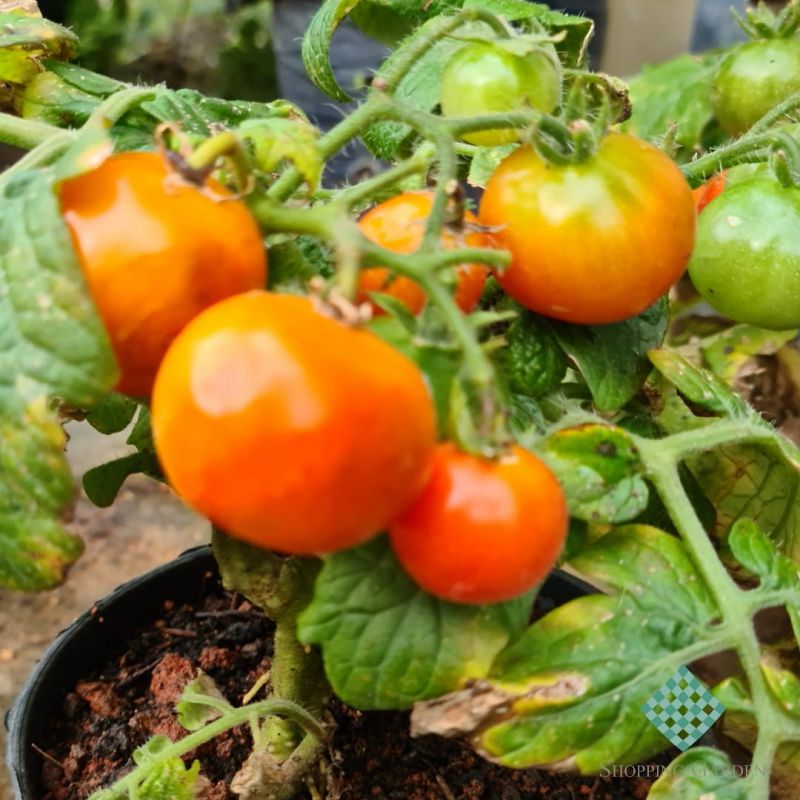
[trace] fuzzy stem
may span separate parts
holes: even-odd
[[[88,128],[97,123],[113,124],[117,122],[130,111],[136,108],[146,101],[155,98],[159,91],[159,87],[140,87],[136,86],[123,89],[111,95],[105,100],[93,111],[83,128]]]
[[[56,136],[63,135],[63,130],[55,126],[32,120],[25,119],[6,113],[0,113],[0,142],[23,149],[30,150]]]
[[[754,769],[748,779],[750,783],[748,797],[752,800],[768,800],[771,765],[786,719],[769,692],[760,665],[761,656],[759,642],[753,625],[752,610],[747,594],[738,588],[723,565],[680,481],[675,454],[680,448],[661,449],[662,441],[669,442],[673,437],[657,442],[637,439],[648,477],[653,483],[715,601],[721,617],[719,629],[730,631],[747,680],[759,727],[759,737],[753,759]]]
[[[454,16],[442,17],[429,24],[424,33],[420,35],[406,51],[392,63],[383,76],[383,91],[392,92],[419,60],[423,56],[439,41],[466,23],[480,21],[491,27],[494,32],[502,38],[509,38],[509,30],[505,24],[500,18],[488,11],[477,8],[464,9]]]
[[[45,167],[57,160],[69,147],[75,141],[76,135],[73,131],[61,131],[34,148],[10,167],[0,174],[0,184],[4,184],[15,175],[33,169]]]

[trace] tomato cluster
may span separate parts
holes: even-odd
[[[266,291],[267,255],[260,229],[245,205],[216,182],[189,183],[157,153],[113,155],[96,170],[66,181],[60,187],[61,206],[79,259],[121,367],[119,391],[151,399],[154,440],[165,473],[176,492],[223,530],[252,544],[290,554],[324,554],[355,546],[384,531],[404,569],[426,590],[455,603],[499,602],[529,590],[551,570],[564,544],[569,517],[564,493],[549,467],[525,449],[494,444],[495,458],[483,457],[437,437],[441,426],[425,375],[415,363],[324,296],[304,297]],[[741,262],[744,247],[754,284],[768,281],[780,241],[772,240],[759,253],[751,227],[770,215],[800,221],[799,190],[784,189],[761,173],[748,176],[746,192],[725,172],[693,193],[676,164],[655,147],[627,134],[609,133],[578,157],[554,158],[534,140],[519,146],[493,171],[475,215],[452,202],[440,238],[441,249],[498,248],[509,252],[511,262],[492,277],[525,312],[506,333],[512,359],[498,359],[508,374],[499,389],[536,396],[548,392],[562,380],[568,365],[559,347],[542,375],[530,365],[546,326],[538,315],[581,325],[613,324],[641,313],[669,289],[689,265],[698,289],[725,313],[765,324],[766,309],[777,303],[773,292],[763,303],[731,301],[722,264]],[[448,64],[441,113],[451,117],[528,109],[548,114],[561,100],[561,77],[557,59],[544,45],[524,54],[481,42],[464,45]],[[355,299],[382,315],[380,295],[387,295],[418,316],[428,301],[424,287],[391,269],[391,254],[413,255],[423,244],[435,201],[431,191],[405,191],[367,210],[357,222],[363,249],[373,259],[361,270]],[[462,314],[470,314],[482,299],[490,269],[468,261],[441,274]],[[471,145],[515,142],[516,127],[463,135]],[[773,314],[771,324],[793,323],[794,315]],[[750,208],[755,191],[761,209]]]

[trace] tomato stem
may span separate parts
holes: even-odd
[[[0,174],[0,185],[5,185],[13,176],[31,169],[42,168],[53,163],[75,142],[76,134],[71,131],[62,131],[54,135],[37,146]]]
[[[159,92],[158,87],[128,87],[112,94],[95,109],[83,127],[89,129],[93,125],[102,122],[113,124],[117,122],[130,111],[140,106],[143,102],[155,98]]]
[[[32,120],[25,119],[6,113],[0,113],[0,141],[6,144],[23,149],[30,150],[54,137],[65,134],[63,130],[55,126]]]
[[[140,783],[150,774],[170,760],[183,757],[188,753],[225,732],[246,723],[254,715],[261,717],[277,715],[291,720],[303,728],[316,744],[322,742],[325,736],[324,730],[314,717],[297,704],[285,700],[269,699],[260,702],[234,709],[211,723],[164,748],[137,767],[109,788],[94,793],[89,800],[117,800],[130,792],[132,797]]]

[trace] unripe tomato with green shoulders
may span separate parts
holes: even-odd
[[[664,294],[683,273],[691,255],[695,239],[696,213],[693,193],[677,165],[653,145],[630,135],[611,133],[602,140],[596,152],[584,160],[563,165],[550,163],[532,146],[521,146],[501,163],[488,182],[480,205],[480,223],[493,229],[497,245],[511,252],[511,264],[496,276],[505,291],[521,305],[540,314],[576,324],[605,324],[618,322],[639,314]]]

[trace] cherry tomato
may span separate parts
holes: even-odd
[[[688,272],[699,293],[720,313],[736,321],[770,329],[782,330],[800,327],[800,189],[783,187],[774,177],[763,175],[729,186],[699,217],[697,244]]]
[[[734,136],[744,133],[765,114],[790,96],[800,91],[800,40],[793,38],[778,38],[767,40],[753,41],[737,46],[723,58],[714,81],[712,96],[712,108],[717,119],[724,130]]]
[[[702,212],[706,206],[723,192],[726,186],[728,172],[724,171],[717,174],[705,183],[693,190],[697,212],[698,214]]]
[[[365,213],[357,224],[368,239],[394,252],[406,254],[415,252],[422,243],[426,222],[433,206],[433,194],[429,192],[405,192],[381,203]],[[393,277],[387,268],[373,267],[361,271],[359,282],[359,301],[366,302],[370,292],[379,292],[392,296],[404,304],[412,314],[419,314],[426,302],[425,292],[415,281],[403,276]],[[456,268],[457,284],[454,296],[458,305],[466,314],[474,308],[481,296],[488,274],[487,266],[480,264],[463,264]],[[489,242],[485,234],[468,228],[477,225],[477,218],[468,210],[464,215],[464,231],[449,229],[443,233],[442,246],[447,249],[462,247],[487,247]],[[373,303],[373,313],[380,314],[384,312]]]
[[[266,253],[258,226],[246,207],[215,181],[208,181],[202,190],[181,181],[159,154],[138,152],[113,155],[98,168],[62,183],[60,190],[61,209],[91,293],[110,338],[122,374],[117,389],[135,396],[149,396],[158,366],[172,340],[189,321],[212,304],[237,293],[265,287],[267,273]]]
[[[308,298],[256,291],[225,300],[196,317],[173,342],[158,373],[152,400],[152,423],[157,452],[170,483],[185,501],[232,535],[261,547],[297,554],[324,553],[353,546],[380,532],[420,493],[428,474],[437,435],[432,399],[419,369],[408,359],[366,329],[352,328],[318,312]]]
[[[485,460],[459,451],[450,443],[437,446],[430,480],[416,501],[389,529],[392,546],[403,567],[422,588],[441,598],[455,602],[479,604],[506,600],[523,593],[539,583],[554,566],[565,542],[568,525],[568,514],[564,494],[554,475],[544,463],[522,448],[515,447],[505,456],[495,461]]]
[[[559,59],[553,47],[536,49],[524,56],[517,55],[497,44],[487,43],[468,44],[453,55],[443,72],[441,99],[442,114],[447,117],[464,117],[518,110],[527,106],[549,114],[560,103],[562,78]],[[462,138],[466,141],[477,145],[490,146],[512,143],[518,140],[520,134],[514,129],[495,129],[464,134]]]
[[[488,182],[480,208],[481,223],[497,228],[496,243],[511,252],[512,264],[497,277],[508,294],[526,308],[551,317],[579,324],[615,323],[640,313],[666,292],[681,275],[691,255],[695,233],[696,215],[693,194],[678,167],[654,146],[626,134],[610,134],[602,142],[597,153],[583,162],[562,166],[547,163],[532,147],[522,146],[503,161]]]

